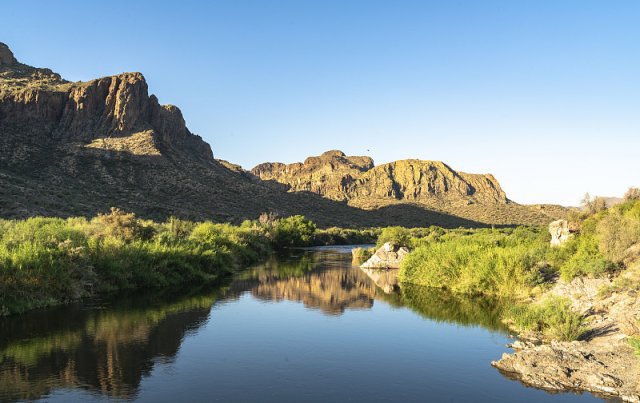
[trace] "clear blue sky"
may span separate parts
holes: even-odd
[[[264,161],[294,162],[332,148],[354,155],[370,154],[378,164],[404,158],[443,160],[457,170],[495,174],[512,200],[526,203],[547,202],[576,205],[585,191],[602,195],[620,195],[630,186],[640,186],[640,0],[432,1],[321,0],[315,1],[228,0],[216,1],[5,2],[2,6],[0,40],[8,44],[23,63],[50,68],[71,80],[84,80],[127,71],[142,71],[161,102],[179,105],[191,130],[210,142],[215,156],[249,167]]]

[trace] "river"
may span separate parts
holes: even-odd
[[[122,400],[153,402],[165,401],[276,402],[374,402],[378,401],[463,402],[550,402],[601,401],[590,394],[552,393],[524,386],[495,370],[489,363],[510,350],[504,346],[512,340],[499,319],[501,304],[497,301],[453,296],[439,290],[395,286],[393,273],[366,272],[352,266],[348,246],[296,250],[243,272],[223,285],[131,295],[105,301],[91,301],[0,319],[0,401],[42,400],[52,402]]]

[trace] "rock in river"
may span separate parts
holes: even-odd
[[[388,242],[387,242],[372,255],[366,262],[361,265],[362,268],[377,268],[398,269],[402,261],[410,251],[407,247],[401,247]]]

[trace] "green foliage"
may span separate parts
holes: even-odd
[[[640,337],[636,337],[638,336],[634,337],[629,337],[627,340],[630,346],[634,349],[634,354],[635,352],[636,356],[640,357]]]
[[[627,256],[627,250],[634,245],[640,243],[640,201],[631,198],[630,201],[610,209],[597,224],[597,231],[599,235],[599,250],[615,263],[622,263]]]
[[[598,277],[610,271],[615,267],[600,251],[598,245],[598,239],[595,233],[585,233],[582,234],[574,240],[569,241],[569,244],[562,247],[571,250],[575,251],[560,267],[560,275],[565,281],[569,281],[577,276],[586,275],[593,277]]]
[[[567,298],[554,297],[550,297],[542,301],[528,305],[520,305],[513,307],[507,315],[507,318],[512,321],[519,330],[526,330],[542,332],[547,337],[554,340],[569,341],[577,340],[584,334],[587,329],[584,322],[584,317],[575,312],[572,307],[571,303]]]
[[[317,227],[311,221],[300,215],[296,215],[276,220],[272,225],[271,234],[274,246],[278,248],[297,246],[305,246],[310,244]]]
[[[112,207],[109,214],[100,214],[91,221],[97,229],[97,234],[104,237],[109,236],[127,241],[131,241],[135,239],[149,239],[153,234],[151,230],[140,222],[133,213],[126,213],[117,208]]]
[[[162,225],[140,220],[132,214],[113,209],[109,214],[100,215],[89,221],[82,218],[59,219],[38,217],[20,221],[0,221],[0,314],[8,314],[65,302],[98,293],[105,293],[128,289],[164,287],[178,284],[210,281],[228,273],[238,266],[255,262],[271,251],[271,243],[263,228],[252,226],[241,227],[207,222],[197,224],[172,218]]]
[[[314,234],[313,238],[311,242],[314,245],[350,245],[375,243],[376,240],[380,231],[376,229],[348,229],[333,227],[326,229],[317,229]]]
[[[481,294],[507,296],[516,296],[525,294],[542,280],[538,263],[543,261],[549,249],[546,237],[536,231],[523,228],[513,230],[489,230],[485,229],[467,232],[451,232],[433,241],[424,243],[409,254],[402,264],[399,274],[400,281],[432,287],[447,288],[454,292],[473,294]]]
[[[632,246],[640,244],[640,201],[632,199],[606,210],[601,211],[586,218],[581,224],[580,235],[563,247],[569,250],[573,253],[560,268],[561,276],[567,281],[577,276],[584,275],[595,277],[614,271],[623,266],[626,261],[634,258],[629,251]]]
[[[388,227],[383,229],[378,238],[377,243],[378,248],[388,242],[396,246],[409,246],[411,242],[411,237],[410,230],[403,227],[395,226],[393,227]]]

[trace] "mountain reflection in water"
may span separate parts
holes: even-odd
[[[335,316],[352,309],[371,309],[377,299],[396,307],[407,306],[426,318],[469,326],[479,325],[494,330],[504,330],[499,320],[500,305],[492,301],[454,297],[443,292],[416,287],[406,287],[397,293],[392,273],[363,271],[350,265],[350,255],[329,250],[316,251],[295,251],[288,256],[276,258],[240,274],[227,284],[187,294],[175,291],[120,298],[116,301],[94,305],[78,304],[0,319],[0,401],[30,400],[45,397],[53,391],[63,389],[80,389],[102,396],[128,399],[135,398],[143,378],[150,375],[155,365],[174,360],[187,333],[198,331],[215,313],[211,308],[219,302],[235,300],[248,293],[255,298],[264,301],[277,302],[285,300],[301,302],[308,308],[320,310],[324,314]]]

